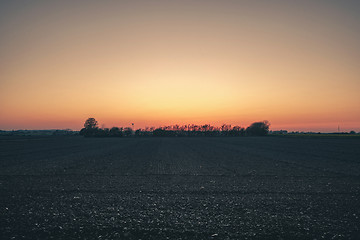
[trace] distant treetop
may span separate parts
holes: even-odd
[[[98,122],[94,119],[96,118],[89,118],[85,121],[84,126],[84,128],[87,129],[93,129],[98,127]]]

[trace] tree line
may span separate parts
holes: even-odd
[[[79,134],[86,137],[133,137],[131,136],[139,137],[185,137],[208,136],[233,136],[231,137],[240,136],[263,136],[268,135],[270,123],[266,121],[255,122],[246,128],[224,124],[219,127],[213,126],[209,124],[201,125],[187,124],[189,125],[175,125],[165,126],[157,128],[153,127],[147,127],[143,129],[138,129],[134,130],[130,127],[99,128],[98,123],[94,118],[88,118],[84,124],[84,128],[81,129]]]

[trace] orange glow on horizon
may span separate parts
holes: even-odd
[[[333,3],[290,3],[286,1],[263,2],[211,1],[139,1],[102,3],[90,1],[86,4],[78,4],[65,1],[60,3],[41,3],[23,6],[19,3],[0,3],[0,9],[6,9],[0,28],[0,129],[69,129],[79,130],[88,117],[94,117],[107,127],[118,126],[129,126],[133,121],[136,127],[155,126],[190,123],[220,125],[224,123],[246,127],[254,121],[269,120],[272,129],[305,130],[330,132],[336,131],[339,124],[344,131],[360,131],[360,80],[360,47],[359,16],[352,8]]]

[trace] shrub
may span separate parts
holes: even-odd
[[[252,136],[264,136],[268,134],[269,130],[270,123],[267,121],[263,121],[261,122],[256,122],[251,124],[246,130],[246,134]]]

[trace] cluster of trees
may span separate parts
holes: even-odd
[[[148,137],[152,136],[157,137],[183,137],[206,136],[266,136],[269,132],[269,128],[270,124],[268,121],[264,121],[252,123],[249,127],[245,128],[238,126],[233,126],[225,124],[220,127],[212,126],[208,124],[204,125],[196,125],[192,124],[186,125],[181,126],[177,125],[166,126],[157,128],[152,127],[148,127],[144,129],[138,129],[135,131],[129,127],[114,127],[110,129],[108,128],[98,128],[98,122],[93,118],[88,118],[84,124],[84,128],[81,129],[80,134],[87,137],[128,137],[132,136],[143,137]]]

